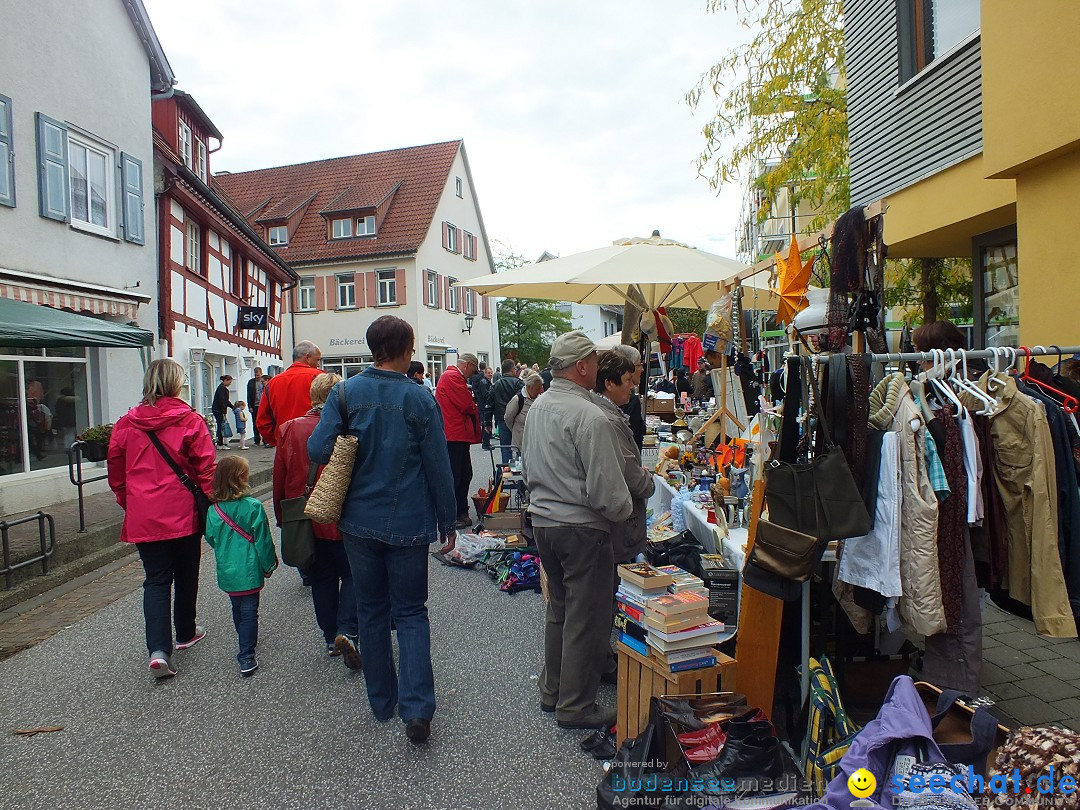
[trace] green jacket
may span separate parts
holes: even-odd
[[[265,577],[270,575],[277,567],[278,562],[267,516],[262,503],[255,498],[245,497],[237,500],[225,501],[216,504],[236,525],[253,538],[255,542],[249,542],[224,522],[213,505],[208,511],[205,536],[208,543],[214,549],[217,565],[218,586],[228,594],[253,590],[263,587]]]

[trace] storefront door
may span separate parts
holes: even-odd
[[[979,349],[999,346],[1017,346],[1019,339],[1019,275],[1016,226],[1012,226],[975,237],[973,241],[973,311],[975,324],[973,338]]]

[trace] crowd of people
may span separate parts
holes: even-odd
[[[600,728],[614,724],[614,710],[596,705],[599,682],[614,679],[615,661],[610,643],[617,564],[635,558],[645,543],[645,501],[652,493],[652,477],[642,468],[640,453],[644,425],[636,393],[642,371],[640,354],[627,346],[601,353],[581,330],[557,337],[546,369],[505,360],[498,376],[472,354],[462,354],[429,391],[424,365],[412,360],[416,338],[408,322],[388,314],[373,321],[365,336],[375,363],[347,380],[322,370],[320,348],[307,341],[296,344],[290,368],[268,380],[258,370],[248,386],[249,419],[235,416],[243,403],[231,403],[226,376],[214,399],[215,437],[195,410],[180,398],[186,372],[173,359],[155,360],[145,372],[142,401],[116,423],[108,451],[108,481],[126,515],[120,539],[136,544],[144,569],[143,610],[150,673],[161,679],[177,674],[174,654],[198,643],[208,631],[195,620],[202,537],[215,552],[218,586],[230,598],[241,677],[256,673],[260,592],[279,564],[266,510],[248,491],[249,466],[244,456],[215,456],[229,412],[242,424],[253,424],[255,441],[276,448],[273,473],[273,515],[280,527],[283,501],[307,495],[320,477],[341,434],[357,437],[357,452],[339,520],[333,524],[313,523],[314,556],[301,573],[311,588],[314,617],[329,656],[340,656],[349,669],[363,669],[369,705],[380,723],[399,715],[411,742],[427,741],[436,704],[427,606],[429,545],[439,543],[442,555],[454,550],[457,529],[469,526],[468,492],[472,477],[471,446],[498,438],[503,460],[521,455],[537,547],[549,581],[539,704],[565,728]],[[399,655],[395,669],[391,631],[396,632]]]

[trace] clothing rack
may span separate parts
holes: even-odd
[[[1000,347],[996,349],[962,350],[953,350],[952,354],[959,359],[966,355],[967,359],[992,359],[996,357],[1004,359],[1018,359],[1025,356],[1060,356],[1064,359],[1080,352],[1080,346],[1059,347],[1055,345],[1048,348],[1040,345],[1033,347]],[[903,353],[877,353],[865,355],[868,363],[881,362],[885,363],[898,362],[934,362],[936,352],[905,352]],[[950,360],[950,350],[945,350],[945,359]]]

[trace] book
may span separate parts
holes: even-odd
[[[637,597],[641,600],[645,600],[663,595],[668,592],[668,586],[662,585],[651,588],[643,588],[627,581],[620,581],[619,590]]]
[[[658,570],[673,577],[673,583],[667,587],[669,591],[675,593],[696,589],[704,590],[704,583],[702,579],[674,565],[658,566]]]
[[[643,656],[648,656],[649,648],[646,643],[620,632],[619,635],[619,642]]]
[[[712,618],[709,614],[695,611],[691,614],[686,614],[673,620],[665,621],[653,614],[646,614],[643,619],[638,621],[648,629],[668,633],[691,629],[707,622]]]
[[[618,601],[618,609],[638,624],[645,625],[645,614],[644,607],[636,605],[619,598]]]
[[[637,594],[631,593],[620,588],[616,595],[617,600],[624,602],[644,611],[647,603],[648,599]]]
[[[715,656],[716,652],[714,648],[710,647],[701,647],[675,651],[664,653],[654,650],[653,654],[666,663],[671,664],[690,660],[707,655],[711,655]]]
[[[619,612],[614,616],[614,626],[622,633],[644,642],[648,634],[646,628],[636,623],[623,613]]]
[[[664,619],[686,613],[703,610],[707,612],[709,603],[708,597],[694,592],[684,592],[682,593],[670,593],[648,600],[646,607],[647,613],[651,612]]]
[[[632,584],[644,589],[651,589],[661,587],[665,588],[673,583],[674,579],[668,574],[663,573],[654,567],[645,563],[619,564],[618,569],[619,578],[624,582]]]
[[[687,629],[671,632],[666,632],[650,628],[648,634],[667,642],[672,642],[704,636],[718,634],[724,632],[725,628],[723,623],[713,620],[698,625]]]
[[[670,641],[666,641],[653,633],[649,633],[645,643],[662,653],[667,653],[674,650],[682,650],[700,647],[709,647],[713,646],[721,641],[721,633],[716,632],[710,634]]]
[[[709,655],[669,664],[669,672],[679,672],[702,668],[707,668],[715,666],[717,662],[715,655]]]

